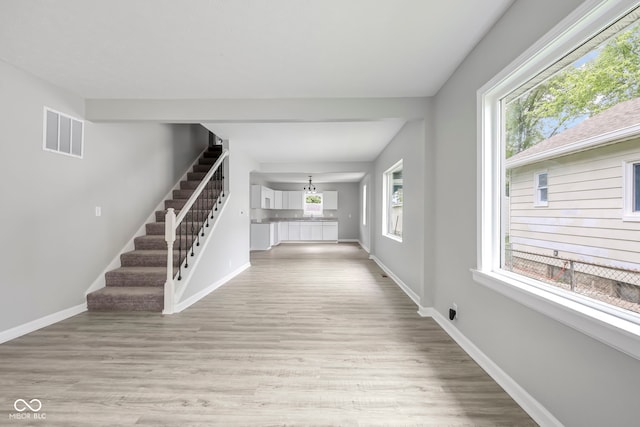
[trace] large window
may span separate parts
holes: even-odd
[[[391,238],[395,240],[402,241],[403,229],[403,163],[401,159],[400,161],[387,170],[383,175],[383,235]]]
[[[588,0],[547,36],[479,91],[480,153],[481,158],[479,207],[480,213],[478,268],[473,275],[477,281],[628,353],[640,359],[640,227],[624,220],[638,208],[638,162],[621,164],[620,159],[640,155],[640,14],[631,1],[594,1]]]

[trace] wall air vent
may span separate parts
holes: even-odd
[[[44,107],[43,142],[43,149],[46,151],[54,152],[79,158],[83,158],[84,122],[81,120],[62,113],[58,112],[47,107]]]

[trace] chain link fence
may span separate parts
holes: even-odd
[[[640,270],[628,270],[615,267],[523,251],[506,248],[503,269],[539,280],[548,284],[640,314]]]

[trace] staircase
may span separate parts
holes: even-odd
[[[165,239],[165,211],[155,211],[155,222],[145,224],[146,234],[134,239],[134,250],[120,255],[121,267],[107,272],[105,276],[106,287],[87,294],[88,311],[141,311],[162,312],[164,304],[164,285],[167,278],[167,243]],[[200,244],[200,230],[214,205],[222,188],[222,183],[202,193],[179,227],[178,239],[174,242],[173,261],[173,274],[177,273],[179,267],[186,258],[192,256],[191,248],[193,243]],[[173,198],[164,202],[165,209],[174,208],[177,215],[222,153],[222,146],[214,145],[202,154],[192,171],[187,173],[187,180],[181,181],[179,189],[173,191]]]

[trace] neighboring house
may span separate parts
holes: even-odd
[[[577,286],[592,286],[611,295],[635,303],[640,303],[640,97],[619,104],[571,128],[509,158],[505,165],[510,177],[508,208],[509,223],[507,229],[510,249],[506,255],[507,264],[515,258],[526,259],[530,261],[525,267],[555,280],[568,275],[574,275],[572,290]],[[618,131],[638,127],[632,139],[616,137]],[[567,278],[565,282],[570,283],[573,279]]]

